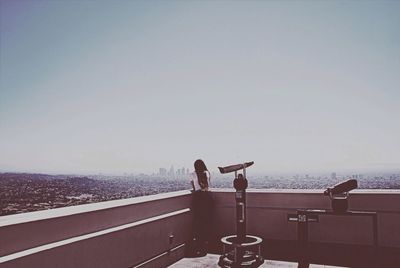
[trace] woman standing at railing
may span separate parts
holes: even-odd
[[[195,256],[203,256],[207,254],[208,243],[210,236],[211,213],[213,203],[211,193],[209,190],[210,184],[210,173],[207,168],[204,162],[200,158],[194,162],[194,167],[195,171],[189,175],[190,177],[193,190],[193,201],[194,223],[193,227],[194,229],[194,237],[191,249],[191,253]]]

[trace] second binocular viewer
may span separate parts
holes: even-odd
[[[324,195],[328,195],[329,196],[331,200],[331,204],[333,212],[339,213],[343,213],[347,211],[348,207],[348,201],[349,191],[350,191],[357,188],[358,184],[357,180],[353,179],[351,179],[344,182],[339,183],[333,186],[328,188],[324,191]]]

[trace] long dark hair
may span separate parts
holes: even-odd
[[[201,188],[204,189],[209,187],[209,183],[208,180],[209,176],[207,176],[209,172],[203,160],[199,159],[194,162],[195,173],[197,174],[198,182]]]

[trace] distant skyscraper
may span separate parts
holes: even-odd
[[[184,176],[185,174],[185,169],[183,166],[181,169],[181,175]]]
[[[334,172],[332,173],[331,174],[331,178],[332,180],[336,180],[337,178],[336,173]]]
[[[175,171],[173,165],[171,167],[168,175],[171,177],[175,177]]]
[[[159,175],[162,176],[166,176],[167,174],[167,170],[164,168],[159,168]]]

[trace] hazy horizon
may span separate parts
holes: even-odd
[[[4,1],[0,3],[0,171],[21,171],[60,174],[119,174],[137,172],[153,173],[160,167],[193,168],[193,161],[201,157],[213,172],[219,166],[255,160],[251,173],[289,173],[338,172],[345,170],[400,170],[400,1],[187,1]]]
[[[298,175],[302,176],[306,175],[315,176],[329,176],[333,173],[335,173],[339,176],[366,175],[371,175],[394,174],[400,173],[400,168],[390,168],[382,169],[376,168],[354,169],[347,169],[323,170],[317,168],[305,170],[306,169],[298,170],[293,170],[289,171],[281,170],[259,171],[263,169],[254,169],[253,165],[247,172],[249,177],[260,176],[293,176]],[[158,175],[159,168],[166,168],[168,171],[171,166],[167,167],[158,167],[146,172],[144,171],[137,170],[113,172],[100,172],[95,170],[91,171],[78,172],[64,171],[47,171],[39,169],[35,170],[26,170],[22,169],[18,170],[4,170],[0,169],[0,173],[31,174],[39,174],[57,176],[57,175],[64,176],[107,176],[114,177],[112,176],[122,177],[137,176],[142,174],[147,175]],[[232,174],[221,174],[218,169],[218,166],[208,165],[208,168],[214,175],[226,177],[232,177]],[[194,171],[190,167],[186,167],[190,172]],[[176,172],[178,166],[174,166]]]

